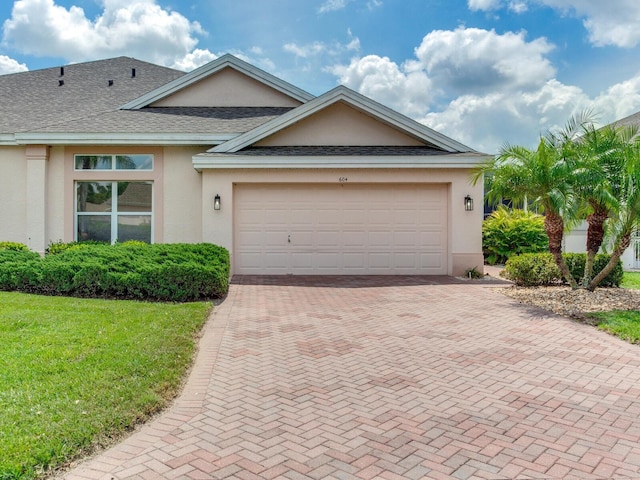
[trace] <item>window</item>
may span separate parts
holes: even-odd
[[[153,170],[154,156],[147,154],[135,154],[131,155],[75,155],[75,170],[146,170],[148,171]]]
[[[75,217],[76,223],[76,239],[80,241],[85,240],[93,240],[109,242],[136,240],[152,243],[153,187],[153,182],[147,181],[76,181],[75,185],[76,195]],[[93,158],[116,158],[120,156],[93,156]],[[76,156],[76,166],[79,157],[87,156]]]

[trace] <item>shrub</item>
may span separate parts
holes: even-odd
[[[544,217],[537,214],[516,209],[511,210],[501,205],[483,223],[483,253],[488,264],[505,263],[510,256],[526,253],[532,253],[545,252],[548,248],[548,238],[544,229]]]
[[[45,255],[51,255],[60,253],[69,249],[81,249],[86,246],[93,245],[109,245],[108,243],[99,241],[91,240],[69,242],[65,243],[60,240],[56,242],[51,242],[45,251]]]
[[[519,286],[539,286],[557,283],[561,281],[561,273],[556,265],[552,255],[549,253],[528,253],[510,257],[505,265],[505,278],[509,279]]]
[[[142,242],[128,242],[112,245],[102,243],[74,242],[70,244],[55,243],[50,246],[49,253],[42,260],[36,252],[12,252],[0,250],[0,289],[25,291],[50,295],[68,295],[86,297],[128,298],[164,301],[190,301],[224,296],[227,292],[230,269],[228,250],[212,244],[146,244]]]
[[[40,282],[40,274],[39,267],[41,259],[38,253],[27,250],[0,249],[0,290],[16,290],[29,291]]]
[[[16,242],[15,242],[4,241],[0,242],[0,250],[21,251],[29,251],[29,248],[24,244]]]
[[[505,265],[505,278],[512,280],[517,286],[540,286],[558,283],[566,283],[555,263],[551,254],[546,253],[516,255],[510,258]],[[573,276],[579,281],[582,277],[586,260],[586,253],[566,253],[562,255]],[[623,273],[622,264],[620,260],[613,271],[600,283],[599,287],[618,287],[622,281]],[[594,266],[594,273],[599,272],[608,263],[610,256],[603,254],[597,254]]]
[[[565,253],[563,256],[571,273],[579,283],[583,275],[586,261],[586,253]],[[598,286],[601,287],[619,287],[622,281],[623,275],[623,269],[622,262],[619,260],[617,264],[609,275],[603,279]],[[593,272],[593,276],[600,272],[609,261],[611,255],[603,254],[598,254],[595,258]]]

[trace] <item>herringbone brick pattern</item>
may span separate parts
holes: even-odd
[[[68,480],[129,478],[348,479],[445,479],[613,479],[640,478],[640,349],[581,324],[514,303],[485,284],[467,284],[430,278],[305,278],[283,279],[242,277],[233,284],[228,298],[215,311],[206,328],[197,362],[184,393],[170,410],[119,445],[67,473]]]

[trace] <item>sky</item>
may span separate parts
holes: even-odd
[[[606,124],[640,111],[640,1],[636,0],[0,0],[0,75],[124,55],[187,71],[229,52],[317,96],[341,83],[477,150],[492,154],[508,143],[534,147],[541,134],[563,127],[571,116],[590,109],[597,124]]]

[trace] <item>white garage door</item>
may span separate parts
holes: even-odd
[[[447,274],[447,190],[445,185],[375,185],[353,184],[319,185],[315,184],[236,185],[234,192],[234,265],[236,274]]]

